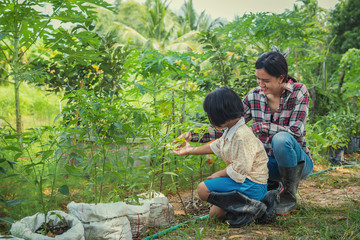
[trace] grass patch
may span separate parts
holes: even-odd
[[[22,84],[20,88],[20,105],[22,120],[23,129],[25,129],[47,125],[52,125],[55,118],[60,112],[60,103],[61,97],[53,93],[48,92],[41,88],[32,85]],[[14,88],[11,84],[7,86],[0,86],[0,116],[3,116],[12,126],[16,126]]]
[[[289,215],[285,216],[279,216],[274,223],[266,225],[258,225],[253,223],[247,226],[240,228],[229,228],[228,225],[217,220],[209,219],[190,223],[179,229],[162,236],[158,239],[251,239],[341,239],[359,239],[360,235],[360,207],[359,202],[349,201],[335,208],[331,207],[320,207],[316,205],[299,204],[296,211]],[[148,232],[148,235],[154,234],[165,229],[154,229]],[[179,217],[177,220],[179,223],[187,220],[183,217]]]

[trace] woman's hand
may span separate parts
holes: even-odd
[[[193,149],[189,143],[187,142],[189,141],[185,141],[185,142],[178,146],[176,150],[173,150],[174,153],[180,155],[188,155],[191,151]]]

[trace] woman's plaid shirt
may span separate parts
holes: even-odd
[[[253,131],[263,143],[266,151],[269,155],[273,156],[271,142],[273,136],[279,132],[288,132],[294,137],[309,157],[311,157],[310,153],[307,147],[305,138],[306,132],[305,127],[308,113],[309,95],[305,85],[295,82],[293,82],[290,78],[281,96],[278,110],[276,111],[271,120],[271,111],[266,96],[259,86],[249,92],[243,100],[245,116],[244,115],[246,122],[253,120],[253,124],[250,125]],[[192,141],[208,142],[221,137],[223,131],[211,128],[199,141],[198,134],[192,133]]]
[[[305,138],[306,132],[305,128],[308,112],[309,98],[309,94],[304,84],[293,82],[290,78],[280,98],[280,102],[278,110],[276,111],[271,120],[271,111],[266,96],[262,91],[260,87],[257,87],[249,92],[243,100],[245,116],[245,121],[247,122],[253,119],[253,124],[250,126],[254,132],[263,143],[266,150],[269,155],[273,155],[271,144],[272,137],[279,132],[288,132],[294,137],[306,153],[310,157],[310,153],[307,147]]]

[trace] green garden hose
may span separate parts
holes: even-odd
[[[333,167],[326,169],[310,174],[309,176],[312,176],[320,174],[324,172],[330,171],[338,168],[346,168],[351,167],[360,166],[359,164],[353,164],[351,165],[345,165]]]
[[[191,220],[186,221],[177,225],[164,230],[164,231],[159,232],[151,236],[147,237],[141,240],[148,240],[158,238],[158,237],[167,233],[175,230],[190,222],[194,222],[199,220],[203,220],[209,218],[209,215],[205,215]]]
[[[199,220],[203,220],[209,218],[209,215],[203,215],[205,216],[198,217],[194,219],[190,220],[184,222],[169,228],[155,234],[142,239],[143,240],[148,240],[157,238],[167,233],[175,230],[190,222],[194,222]],[[309,175],[309,177],[312,176],[316,175],[329,171],[339,168],[346,168],[351,167],[360,166],[359,164],[354,164],[352,165],[348,165],[333,167],[329,168],[313,173]]]

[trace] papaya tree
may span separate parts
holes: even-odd
[[[44,54],[62,39],[62,35],[58,33],[65,29],[59,25],[66,23],[71,26],[81,23],[92,21],[97,17],[93,10],[97,5],[106,8],[112,8],[109,4],[102,0],[91,0],[87,1],[75,0],[66,0],[62,1],[52,0],[39,1],[39,0],[30,1],[26,0],[22,1],[18,0],[5,0],[0,2],[0,56],[4,59],[7,66],[3,68],[4,72],[0,77],[3,81],[7,81],[14,85],[16,114],[16,127],[18,135],[22,133],[21,115],[20,106],[20,87],[23,82],[30,82],[39,79],[43,69],[33,69],[31,63]],[[28,56],[32,49],[37,47],[42,43],[43,45],[43,52],[38,54],[38,56],[30,59]],[[84,56],[78,56],[79,60]]]

